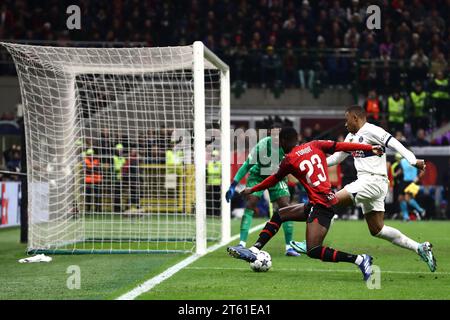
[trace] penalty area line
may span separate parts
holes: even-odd
[[[230,240],[226,243],[219,243],[208,248],[206,254],[202,255],[194,254],[183,260],[156,276],[150,279],[139,285],[130,291],[116,298],[116,300],[133,300],[142,294],[149,291],[157,285],[169,278],[182,269],[186,267],[205,255],[214,251],[239,238],[239,233],[230,238]],[[265,224],[264,223],[254,227],[249,230],[249,234],[261,229]]]

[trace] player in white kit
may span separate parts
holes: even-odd
[[[387,175],[386,155],[378,156],[369,152],[355,151],[350,153],[344,152],[337,152],[327,158],[327,166],[334,166],[343,161],[347,156],[352,155],[354,159],[354,164],[357,171],[357,180],[347,185],[343,189],[336,193],[340,206],[344,207],[356,204],[360,204],[372,236],[387,240],[396,245],[416,252],[427,264],[433,273],[436,269],[436,262],[432,250],[432,246],[429,242],[419,243],[411,239],[396,229],[384,224],[384,202],[388,189],[389,182]],[[365,110],[358,106],[351,106],[346,111],[346,127],[349,132],[344,142],[363,143],[373,145],[381,145],[396,150],[412,165],[421,170],[425,170],[425,161],[417,158],[396,139],[382,128],[367,122]],[[302,244],[294,241],[290,243],[296,251],[301,251]]]

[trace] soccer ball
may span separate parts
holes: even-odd
[[[271,257],[269,253],[264,251],[260,251],[257,255],[257,257],[255,261],[250,263],[250,266],[253,271],[258,272],[266,272],[271,268],[272,264]]]

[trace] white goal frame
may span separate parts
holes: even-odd
[[[195,253],[199,255],[206,254],[208,245],[207,238],[206,195],[206,149],[205,92],[205,69],[216,68],[220,73],[220,140],[221,144],[220,148],[221,174],[221,225],[220,244],[229,243],[231,236],[230,221],[231,217],[230,206],[224,198],[230,182],[230,154],[231,150],[230,127],[230,67],[198,40],[192,44],[193,65],[181,65],[181,68],[192,69],[194,86],[194,146],[195,186]],[[126,65],[108,66],[97,65],[89,66],[74,64],[59,70],[70,76],[65,84],[65,88],[74,88],[77,75],[86,73],[103,72],[107,71],[116,74],[126,74],[129,70]],[[34,47],[19,44],[0,42],[0,44],[6,47],[14,57],[12,50],[18,48]],[[66,98],[67,104],[75,104],[75,90],[68,89]],[[26,105],[27,99],[22,80],[19,75],[22,99]],[[27,168],[31,168],[31,157],[28,153],[27,158]],[[152,66],[149,71],[165,71],[164,67],[159,70]],[[31,214],[28,218],[29,222],[29,228],[31,228]],[[28,204],[31,208],[31,197],[28,197]],[[71,121],[75,120],[75,115],[70,115]],[[28,176],[29,185],[32,177]],[[29,188],[30,196],[33,188]],[[27,146],[30,151],[29,141]],[[103,48],[91,48],[101,50]],[[28,233],[32,238],[32,232]],[[19,63],[14,59],[16,65]],[[33,60],[33,56],[28,59]],[[134,48],[138,50],[143,48]]]
[[[194,80],[194,109],[195,113],[194,124],[195,139],[194,144],[195,153],[194,158],[195,168],[206,168],[205,119],[205,107],[204,60],[207,60],[220,70],[221,76],[221,159],[222,166],[221,187],[221,206],[222,210],[221,214],[222,220],[221,231],[222,237],[221,241],[223,244],[228,243],[231,237],[230,220],[231,217],[230,204],[225,201],[225,194],[230,181],[230,152],[231,148],[230,143],[230,84],[229,67],[199,41],[193,43],[194,64],[193,68]],[[206,178],[204,170],[196,170],[195,175],[196,213],[196,253],[202,255],[206,253],[207,244],[206,229]]]

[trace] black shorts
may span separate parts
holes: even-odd
[[[335,214],[335,210],[334,207],[326,207],[320,204],[313,205],[311,204],[307,204],[305,210],[306,213],[308,214],[307,223],[312,223],[316,222],[318,223],[327,229],[329,229],[331,222],[332,219]]]

